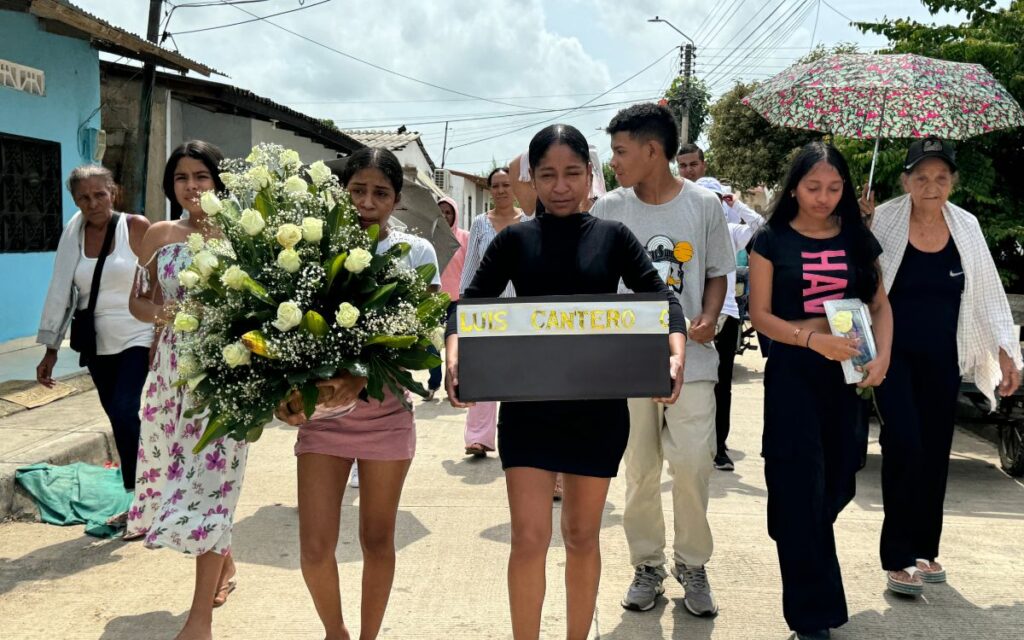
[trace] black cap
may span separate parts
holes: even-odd
[[[953,172],[957,171],[955,148],[949,143],[934,136],[929,137],[913,142],[908,150],[904,166],[905,170],[909,171],[924,158],[937,157],[947,162]]]

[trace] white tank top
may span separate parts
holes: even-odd
[[[113,355],[132,347],[140,346],[149,347],[153,337],[153,328],[151,324],[139,321],[130,314],[128,306],[136,271],[137,258],[130,246],[127,214],[121,214],[113,237],[113,249],[106,259],[102,273],[95,313],[95,326],[97,337],[97,355]],[[80,256],[73,281],[79,292],[78,309],[88,308],[93,275],[99,258],[85,257],[83,241],[80,245]]]

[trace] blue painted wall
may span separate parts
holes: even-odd
[[[85,41],[51,34],[42,30],[36,18],[25,13],[0,10],[0,58],[45,71],[46,95],[42,97],[0,86],[0,132],[58,142],[61,146],[61,173],[65,178],[74,167],[89,161],[79,150],[79,128],[100,128],[100,85],[98,52]],[[35,334],[52,269],[54,252],[42,253],[0,253],[0,342]],[[63,213],[65,224],[77,210],[69,193],[64,189]]]

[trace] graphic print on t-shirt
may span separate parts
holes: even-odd
[[[803,290],[804,311],[808,313],[825,314],[823,303],[828,300],[843,299],[848,283],[848,279],[833,272],[847,272],[846,250],[828,250],[815,252],[800,252],[803,264],[803,278],[805,286]]]
[[[692,259],[694,251],[692,245],[687,241],[675,242],[665,235],[655,235],[648,240],[645,247],[654,266],[667,285],[676,293],[681,293],[683,289],[683,265]]]

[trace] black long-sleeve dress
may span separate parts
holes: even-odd
[[[575,214],[563,217],[543,213],[534,220],[510,226],[497,235],[490,245],[471,283],[462,295],[462,299],[498,297],[511,280],[518,297],[616,293],[620,279],[634,292],[664,292],[669,303],[669,331],[681,333],[686,329],[680,303],[658,274],[643,247],[627,227],[617,222],[596,219],[588,214]],[[629,415],[625,399],[606,400],[502,402],[498,426],[498,448],[503,467],[532,467],[558,472],[597,477],[614,477],[625,449],[629,431]],[[448,334],[458,333],[454,310],[449,317]]]

